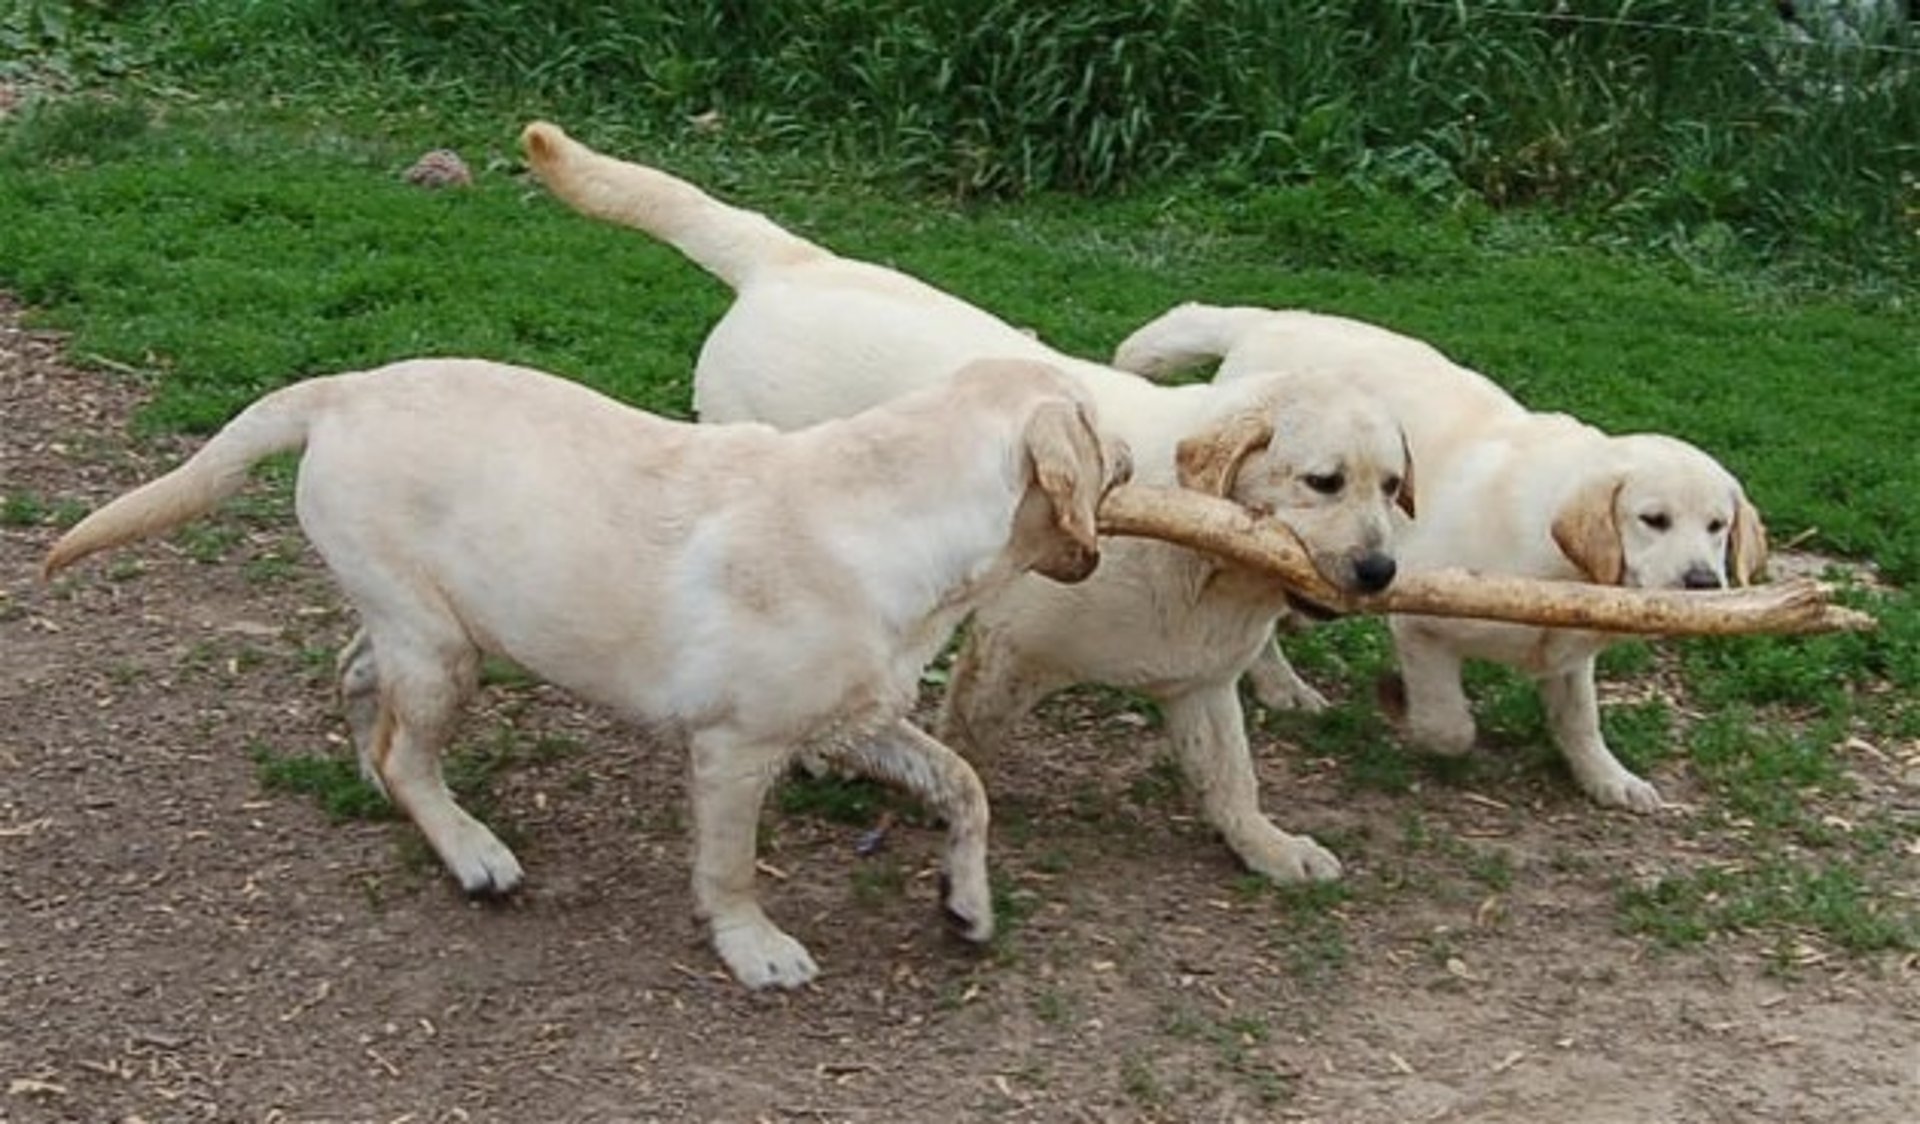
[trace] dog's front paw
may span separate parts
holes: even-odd
[[[713,939],[716,950],[736,979],[747,987],[758,990],[769,987],[794,988],[810,982],[818,973],[817,966],[806,947],[763,918],[714,929]]]
[[[1591,799],[1602,806],[1621,808],[1643,815],[1658,811],[1665,803],[1654,785],[1620,767],[1616,772],[1597,778],[1579,777],[1581,786]]]
[[[1253,698],[1269,711],[1296,711],[1304,713],[1319,713],[1328,708],[1329,702],[1322,694],[1302,679],[1277,648],[1269,648],[1253,661],[1246,673]]]
[[[1258,676],[1252,680],[1253,694],[1258,704],[1271,711],[1291,711],[1308,714],[1322,713],[1330,707],[1329,701],[1323,694],[1296,676],[1285,679]]]
[[[524,879],[522,868],[512,851],[476,820],[469,831],[464,824],[457,832],[457,839],[443,856],[444,863],[468,895],[485,897],[505,895],[515,889]]]
[[[1342,874],[1342,864],[1333,854],[1310,837],[1277,832],[1278,839],[1257,849],[1242,850],[1241,857],[1250,869],[1276,883],[1285,884],[1337,880]]]
[[[1445,715],[1425,713],[1408,713],[1402,732],[1407,741],[1419,750],[1441,756],[1456,757],[1465,755],[1473,749],[1477,736],[1477,729],[1470,715]]]

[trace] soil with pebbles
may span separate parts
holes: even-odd
[[[138,381],[70,367],[57,336],[23,328],[17,306],[0,304],[0,495],[15,500],[0,533],[0,1122],[821,1120],[1888,1121],[1920,1118],[1920,965],[1896,956],[1856,958],[1805,941],[1794,971],[1777,971],[1772,937],[1731,937],[1677,953],[1620,932],[1614,900],[1619,880],[1693,866],[1723,846],[1693,829],[1700,794],[1680,761],[1655,777],[1679,808],[1649,819],[1594,810],[1551,774],[1485,793],[1432,784],[1394,795],[1357,789],[1275,722],[1256,741],[1266,806],[1283,822],[1337,844],[1352,890],[1331,908],[1254,889],[1159,768],[1159,734],[1125,703],[1092,691],[1049,705],[987,770],[1006,935],[984,954],[955,945],[936,910],[937,831],[907,818],[871,857],[859,853],[862,827],[770,809],[763,832],[766,904],[822,962],[818,984],[793,994],[752,995],[725,979],[689,918],[682,753],[536,684],[508,683],[485,692],[464,731],[467,745],[522,747],[493,785],[494,816],[509,824],[530,881],[510,902],[464,901],[400,821],[334,823],[310,798],[264,787],[253,753],[346,753],[327,659],[352,620],[285,513],[269,503],[211,521],[206,536],[125,550],[43,588],[34,567],[56,532],[33,505],[98,501],[174,462],[191,443],[128,437]],[[1860,800],[1903,782],[1862,753]]]

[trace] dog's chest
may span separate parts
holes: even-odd
[[[1592,658],[1620,638],[1611,634],[1576,630],[1535,628],[1519,625],[1463,621],[1444,621],[1428,618],[1412,626],[1420,639],[1443,644],[1462,656],[1499,662],[1536,678],[1568,671]]]
[[[1221,569],[1191,582],[1166,582],[1138,603],[1147,615],[1132,647],[1133,676],[1106,676],[1109,683],[1124,677],[1134,680],[1115,684],[1151,690],[1155,684],[1177,686],[1240,674],[1264,645],[1274,622],[1284,608],[1284,594],[1269,581],[1243,573]]]

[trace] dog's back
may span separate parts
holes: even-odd
[[[1114,366],[1158,379],[1219,361],[1215,382],[1230,382],[1280,371],[1328,375],[1373,396],[1401,421],[1417,462],[1434,481],[1461,447],[1494,428],[1526,419],[1528,412],[1494,381],[1455,362],[1427,343],[1363,321],[1312,312],[1188,303],[1178,306],[1135,331],[1115,350]]]
[[[703,421],[759,420],[783,428],[794,428],[857,412],[916,388],[936,384],[969,361],[987,356],[1038,360],[1064,366],[1075,362],[987,313],[904,274],[853,260],[832,258],[765,272],[743,290],[704,342],[695,374],[694,407]]]
[[[1008,358],[1042,361],[1067,372],[1096,394],[1104,424],[1130,442],[1143,442],[1167,412],[1192,397],[1062,353],[996,316],[901,271],[840,256],[785,229],[758,213],[730,205],[661,170],[603,155],[573,140],[555,125],[536,121],[522,132],[529,163],[556,197],[586,216],[639,230],[668,243],[735,290],[738,297],[704,343],[695,377],[694,408],[704,422],[762,421],[787,430],[850,415],[917,388],[934,385],[975,360]]]

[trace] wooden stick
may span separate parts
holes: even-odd
[[[1178,488],[1126,485],[1110,491],[1099,512],[1100,530],[1106,534],[1155,538],[1196,549],[1273,576],[1277,582],[1330,609],[1346,613],[1380,613],[1477,618],[1552,627],[1645,634],[1726,635],[1756,633],[1792,634],[1872,630],[1878,623],[1868,614],[1831,603],[1832,588],[1806,578],[1738,589],[1702,591],[1652,590],[1481,574],[1453,569],[1401,575],[1387,591],[1374,595],[1349,594],[1320,575],[1292,531],[1272,518],[1258,518],[1233,502]]]

